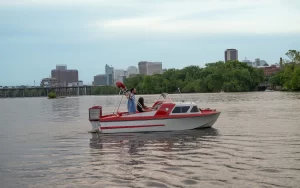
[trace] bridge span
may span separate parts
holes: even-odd
[[[0,88],[0,98],[15,97],[48,97],[49,92],[51,92],[51,91],[55,92],[57,96],[73,96],[88,95],[92,95],[92,88],[95,86],[67,86],[65,87],[34,87],[14,88]]]

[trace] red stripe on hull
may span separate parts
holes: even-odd
[[[156,124],[152,125],[142,125],[128,126],[114,126],[100,127],[102,129],[115,129],[130,128],[141,128],[150,127],[165,126],[165,124]]]
[[[170,119],[187,118],[202,117],[214,115],[218,114],[221,112],[212,111],[211,112],[197,113],[192,114],[176,115],[164,115],[146,116],[128,116],[130,117],[124,116],[116,116],[108,118],[100,118],[100,122],[111,122],[128,121],[136,121],[153,120]]]

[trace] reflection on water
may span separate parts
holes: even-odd
[[[79,103],[79,97],[73,97],[75,98],[70,98],[52,99],[53,100],[52,105],[52,116],[54,121],[58,120],[59,121],[64,121],[70,118],[76,117],[80,116],[79,111],[80,106]]]
[[[92,134],[90,141],[90,155],[92,158],[90,162],[95,166],[102,165],[101,174],[111,174],[109,185],[113,187],[160,187],[177,186],[183,187],[198,184],[192,177],[193,173],[191,168],[200,167],[196,164],[197,158],[201,160],[201,155],[209,156],[210,154],[203,150],[207,150],[206,143],[215,142],[219,135],[218,130],[213,128],[207,129],[183,131],[165,132],[113,134],[113,135],[105,134]],[[172,177],[172,173],[177,180],[180,176],[181,181],[177,181],[161,180],[168,177]],[[97,168],[94,167],[95,172],[98,172]]]
[[[183,99],[195,101],[200,108],[216,108],[222,112],[218,120],[212,128],[187,131],[148,133],[135,133],[99,135],[86,133],[91,129],[88,119],[88,108],[94,105],[101,105],[105,114],[113,111],[117,96],[100,96],[70,97],[52,100],[41,98],[0,99],[0,183],[1,187],[90,187],[197,187],[299,187],[300,181],[300,93],[270,92],[246,93],[183,94]],[[144,96],[148,106],[158,98],[157,94]],[[180,94],[172,95],[175,101],[181,99]],[[126,109],[126,99],[121,105],[121,109]]]
[[[110,148],[117,144],[123,144],[127,143],[129,147],[128,152],[131,154],[137,151],[137,148],[145,146],[145,144],[149,143],[153,144],[158,143],[165,143],[167,147],[166,147],[164,151],[180,148],[182,144],[186,144],[190,142],[194,142],[199,141],[203,138],[207,138],[214,139],[214,137],[218,135],[218,130],[213,128],[207,128],[209,129],[189,130],[184,131],[164,132],[138,133],[131,133],[121,134],[123,133],[115,134],[92,134],[92,138],[90,140],[90,147],[94,149]]]

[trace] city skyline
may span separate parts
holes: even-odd
[[[80,77],[81,71],[75,67],[76,68],[71,68],[78,71],[78,80],[82,80],[84,84],[92,85],[94,80],[94,76],[99,75],[105,75],[105,65],[103,65],[101,72],[99,70],[98,73],[92,76],[90,76],[88,80],[87,80],[80,79]],[[50,74],[47,74],[50,76],[43,76],[39,79],[37,79],[33,80],[33,85],[32,83],[24,84],[18,84],[18,83],[10,85],[8,84],[3,84],[1,85],[1,83],[0,81],[0,86],[13,86],[27,85],[32,86],[35,84],[36,85],[40,85],[38,84],[42,79],[47,78],[51,78],[51,72],[54,69],[50,70]],[[204,67],[206,63],[202,64],[186,64],[182,67],[179,67],[179,68],[175,66],[171,67],[167,67],[163,66],[162,69],[162,70],[167,69],[165,70],[172,68],[181,69],[187,66],[194,65],[202,67]],[[111,64],[109,65],[114,69],[127,71],[128,67],[137,67],[135,68],[139,69],[138,63],[137,61],[137,65],[129,64],[130,65],[126,68],[123,68],[117,67]],[[255,63],[255,61],[260,59],[260,57],[257,57],[253,59],[251,59],[244,57],[248,61]],[[279,64],[279,59],[277,59],[277,61],[271,63],[267,62],[268,66],[274,65],[275,64]],[[225,62],[224,59],[224,49],[223,51],[223,59],[217,60],[212,62],[221,61]],[[241,62],[245,62],[245,59],[238,57],[238,60]],[[56,67],[60,65],[64,65],[69,66],[66,64],[55,64]],[[146,62],[151,62],[149,61],[144,61]],[[283,59],[287,59],[289,58],[285,58]],[[235,50],[239,51],[238,49]],[[142,62],[144,62],[143,61],[139,61]],[[207,62],[210,63],[212,63],[211,62]],[[252,67],[254,65],[253,63]],[[49,72],[49,70],[46,71]],[[225,51],[227,50],[226,48]],[[264,61],[266,60],[261,60]],[[1,79],[1,74],[0,77]]]
[[[207,63],[219,61],[224,61],[224,50],[232,48],[237,49],[239,62],[246,58],[254,62],[256,58],[264,59],[269,65],[279,63],[279,58],[288,59],[284,54],[290,49],[300,50],[298,45],[300,41],[300,25],[295,23],[300,22],[300,2],[296,0],[288,0],[284,2],[277,0],[264,0],[260,1],[240,0],[208,1],[200,0],[182,1],[172,0],[158,1],[118,0],[90,0],[86,1],[76,0],[72,1],[64,0],[40,1],[20,0],[16,1],[0,1],[0,60],[1,64],[0,75],[0,86],[29,85],[39,83],[41,79],[50,76],[49,71],[58,64],[67,64],[69,69],[78,69],[80,79],[86,84],[92,84],[93,76],[105,72],[105,63],[119,69],[127,69],[130,65],[138,66],[137,63],[144,60],[155,62],[163,62],[163,68],[175,68],[179,69],[191,65],[197,65],[202,67]]]

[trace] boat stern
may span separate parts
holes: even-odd
[[[100,122],[100,120],[102,116],[102,106],[94,106],[90,108],[89,109],[89,120],[91,124],[92,128],[91,133],[99,132]]]

